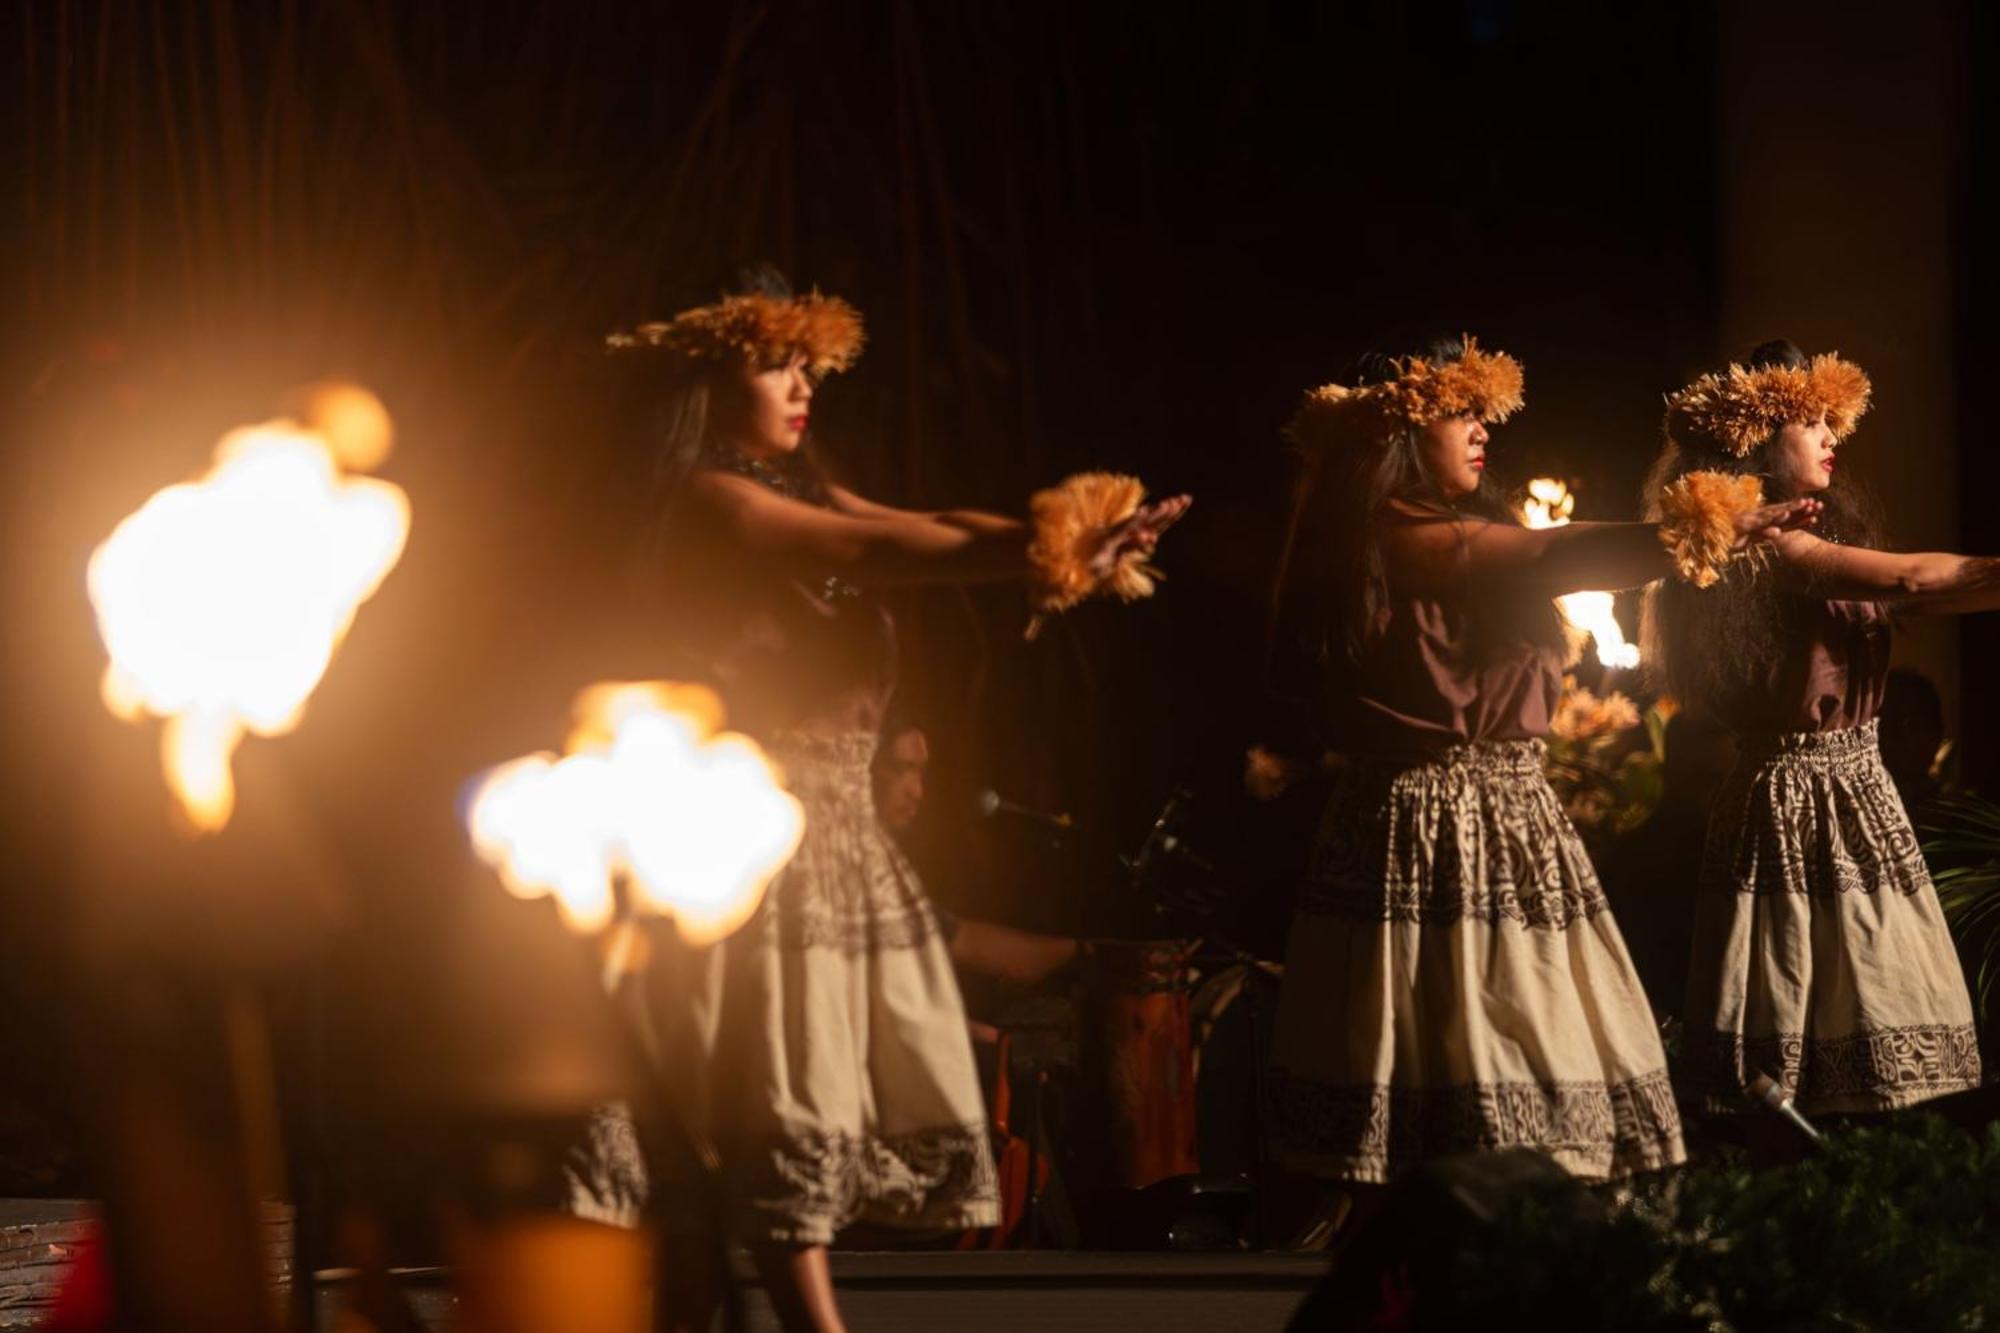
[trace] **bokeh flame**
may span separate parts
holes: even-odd
[[[119,524],[89,559],[86,584],[109,660],[100,691],[107,708],[123,720],[163,717],[162,760],[168,783],[196,830],[212,833],[226,826],[236,803],[230,758],[246,732],[269,737],[292,731],[359,610],[399,560],[408,535],[411,508],[402,489],[375,478],[347,475],[343,468],[378,465],[392,446],[391,420],[373,393],[349,384],[322,384],[301,392],[296,416],[239,428],[221,439],[205,476],[160,490]]]
[[[1599,663],[1606,668],[1635,668],[1640,662],[1639,646],[1628,641],[1614,611],[1614,593],[1599,591],[1586,591],[1563,595],[1556,600],[1563,617],[1577,631],[1589,634],[1594,642]],[[1568,525],[1574,512],[1575,498],[1563,481],[1553,478],[1537,478],[1530,481],[1521,508],[1522,521],[1532,530]]]
[[[670,916],[687,942],[704,945],[723,938],[750,918],[768,885],[795,853],[804,831],[804,807],[784,789],[774,766],[748,736],[720,731],[724,713],[715,694],[698,686],[656,681],[592,685],[575,702],[575,723],[563,756],[540,752],[500,765],[479,779],[466,819],[474,848],[517,897],[554,896],[568,925],[588,934],[607,928],[617,914],[616,884],[625,884],[631,912]]]

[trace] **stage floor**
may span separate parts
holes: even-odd
[[[888,1331],[949,1329],[971,1333],[1035,1329],[1042,1333],[1113,1329],[1154,1333],[1224,1329],[1246,1333],[1280,1329],[1327,1265],[1319,1254],[1118,1253],[1072,1251],[976,1253],[836,1252],[831,1260],[847,1318],[857,1328]],[[72,1201],[0,1200],[0,1329],[33,1328],[84,1229],[89,1205]],[[443,1329],[448,1325],[452,1301],[447,1275],[439,1271],[406,1274],[405,1289],[428,1328]],[[746,1297],[749,1328],[760,1333],[778,1328],[746,1262],[738,1262]],[[321,1285],[320,1327],[329,1330],[339,1296],[336,1283]]]

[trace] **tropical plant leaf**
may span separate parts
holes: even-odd
[[[2000,804],[1970,793],[1938,797],[1922,810],[1922,847],[1948,923],[1965,956],[1975,964],[1974,987],[1983,1024],[1993,1021],[1993,999],[2000,986]]]

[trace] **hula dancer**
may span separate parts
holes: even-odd
[[[1718,545],[1691,543],[1679,555],[1681,577],[1650,594],[1646,630],[1667,688],[1687,705],[1709,710],[1738,733],[1740,760],[1712,807],[1697,904],[1687,1015],[1691,1073],[1706,1111],[1743,1111],[1743,1088],[1762,1071],[1781,1081],[1804,1112],[1865,1112],[1903,1106],[1978,1085],[1982,1072],[1964,975],[1908,817],[1879,755],[1876,720],[1889,670],[1891,632],[1897,617],[2000,608],[2000,560],[1884,551],[1869,508],[1836,475],[1835,456],[1869,405],[1870,383],[1860,368],[1831,354],[1808,358],[1787,341],[1762,344],[1745,363],[1703,376],[1668,399],[1665,448],[1648,487],[1653,510],[1694,531],[1720,522],[1718,514],[1761,498],[1813,497],[1825,510],[1816,532],[1788,531],[1752,559],[1731,561]]]

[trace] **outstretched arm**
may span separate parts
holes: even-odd
[[[856,577],[883,584],[996,581],[1025,575],[1028,534],[1023,524],[987,531],[934,516],[870,505],[864,512],[825,509],[787,498],[749,480],[723,472],[704,471],[692,479],[687,493],[745,547],[776,562],[805,572],[839,570]]]
[[[863,518],[915,518],[948,522],[972,531],[996,534],[1017,531],[1025,526],[1022,520],[1004,515],[975,510],[917,511],[888,506],[861,496],[843,487],[831,486],[829,490],[835,509],[840,513]]]
[[[1484,519],[1409,513],[1391,522],[1384,536],[1395,577],[1405,586],[1432,591],[1489,591],[1552,597],[1585,590],[1615,590],[1639,586],[1671,574],[1672,562],[1660,540],[1658,523],[1577,523],[1539,530]],[[1736,519],[1739,543],[1768,540],[1785,528],[1811,521],[1818,505],[1811,500],[1792,500],[1747,511]]]
[[[1026,523],[984,514],[923,514],[871,505],[864,514],[830,510],[787,498],[747,479],[717,471],[702,471],[690,481],[688,496],[746,548],[806,574],[843,570],[848,576],[881,584],[966,583],[1026,577],[1031,533]],[[1179,496],[1145,505],[1125,521],[1103,531],[1101,544],[1090,562],[1092,569],[1107,575],[1130,550],[1150,551],[1160,534],[1187,510],[1188,498]]]
[[[1895,553],[1831,543],[1804,532],[1790,532],[1777,540],[1781,578],[1790,590],[1831,598],[1882,601],[1907,614],[1958,614],[2000,609],[2000,558],[1941,553]]]

